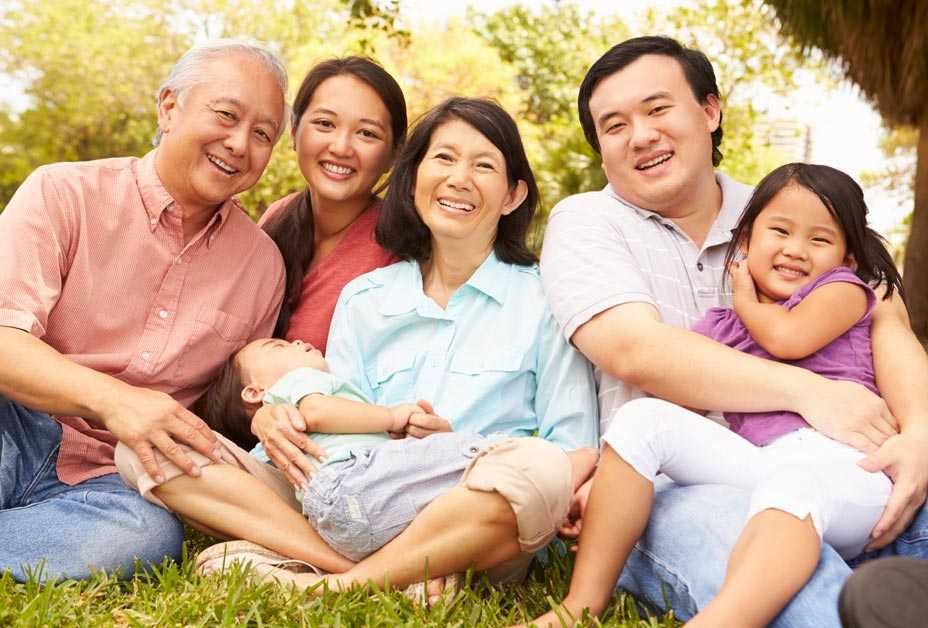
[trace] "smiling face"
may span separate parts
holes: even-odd
[[[711,134],[717,129],[720,122],[718,100],[711,94],[703,105],[697,101],[678,62],[669,56],[649,54],[643,56],[599,82],[593,91],[589,102],[607,178],[614,190],[625,199],[637,206],[664,215],[672,215],[674,209],[688,204],[688,194],[699,187],[698,183],[713,175]]]
[[[429,145],[416,171],[414,201],[417,212],[431,233],[433,243],[455,243],[477,253],[490,250],[494,243],[500,218],[514,211],[527,196],[527,185],[522,181],[511,187],[508,180],[506,161],[501,151],[481,133],[473,127],[457,118],[439,125],[431,135]]]
[[[783,301],[825,273],[841,265],[853,264],[853,260],[848,256],[846,243],[842,229],[828,209],[814,193],[796,184],[790,184],[777,193],[758,215],[753,225],[747,251],[748,269],[756,285],[759,298],[765,302]]]
[[[314,203],[323,206],[333,203],[368,204],[374,186],[389,167],[393,154],[393,140],[390,114],[375,90],[366,83],[348,73],[327,79],[319,85],[294,131],[294,140],[300,169],[313,195]]]
[[[303,366],[323,371],[328,371],[327,364],[321,352],[310,344],[297,340],[290,342],[285,340],[268,338],[253,341],[240,350],[235,359],[240,372],[243,385],[247,388],[251,387],[262,392],[270,387],[287,372]]]
[[[206,79],[185,91],[180,99],[171,91],[165,92],[159,104],[159,125],[163,133],[156,158],[156,170],[167,191],[186,210],[195,212],[218,206],[236,194],[252,187],[259,179],[267,164],[283,121],[284,105],[283,95],[276,80],[262,63],[244,54],[231,54],[207,61],[200,70]]]

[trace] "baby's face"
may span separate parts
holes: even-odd
[[[327,364],[321,352],[310,344],[297,340],[290,342],[285,340],[268,338],[253,341],[240,350],[236,357],[245,385],[255,385],[265,389],[271,386],[286,373],[300,367],[308,367],[327,372]]]

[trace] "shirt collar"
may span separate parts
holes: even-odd
[[[428,298],[424,294],[422,277],[419,263],[413,260],[406,260],[398,264],[397,272],[389,286],[385,297],[379,309],[382,315],[397,315],[407,313],[415,309]],[[508,288],[510,266],[497,259],[495,252],[491,252],[464,285],[483,293],[502,305]]]
[[[154,232],[164,211],[177,203],[164,186],[155,168],[155,159],[158,148],[151,151],[139,160],[136,172],[137,183],[145,210],[148,215],[150,231]],[[210,247],[220,228],[226,221],[231,211],[235,209],[245,211],[235,197],[224,202],[208,224],[207,247]]]
[[[715,178],[720,187],[722,194],[722,205],[718,215],[711,228],[704,245],[706,247],[729,242],[734,228],[752,192],[752,188],[736,181],[724,173],[716,171]],[[655,212],[638,207],[623,198],[607,183],[603,190],[607,194],[625,206],[631,209],[639,216],[644,219],[653,219],[663,224],[674,226],[672,221]]]

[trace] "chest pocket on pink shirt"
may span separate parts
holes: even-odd
[[[250,322],[219,310],[203,305],[198,312],[184,349],[178,361],[177,376],[180,383],[184,388],[206,383],[215,375],[216,371],[232,354],[245,345],[252,331]]]

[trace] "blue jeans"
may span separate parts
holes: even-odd
[[[44,581],[63,577],[86,578],[95,570],[118,571],[125,576],[133,574],[136,558],[144,565],[160,563],[166,557],[179,558],[183,537],[183,526],[174,515],[146,501],[135,491],[129,489],[116,473],[94,478],[70,487],[57,479],[56,465],[61,438],[61,426],[43,413],[35,412],[0,395],[0,572],[9,570],[17,581],[24,581],[31,570]]]
[[[643,538],[635,545],[617,585],[663,609],[673,609],[678,619],[689,619],[715,596],[723,583],[729,554],[742,530],[749,505],[750,493],[732,487],[717,485],[678,486],[668,482],[657,489],[651,518]],[[778,616],[771,626],[778,628],[841,628],[836,605],[840,591],[852,568],[828,545],[823,545],[819,564],[813,576],[803,589]],[[855,564],[877,556],[900,555],[928,558],[928,515],[923,507],[909,527],[891,546],[853,560]]]

